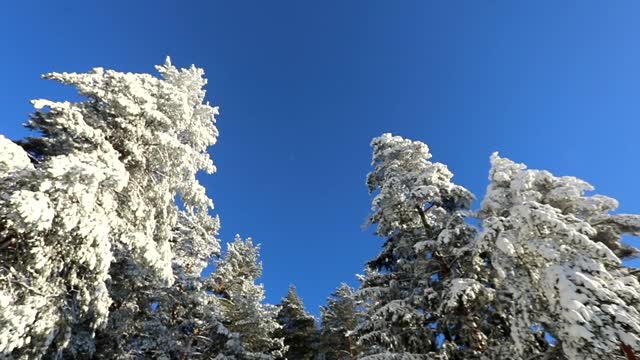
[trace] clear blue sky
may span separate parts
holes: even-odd
[[[620,199],[622,212],[640,212],[639,167],[640,141],[640,3],[631,1],[342,1],[65,1],[20,1],[3,1],[0,10],[0,104],[3,111],[0,132],[14,139],[25,135],[19,125],[26,120],[32,98],[68,99],[74,92],[38,77],[48,71],[85,71],[97,65],[131,72],[149,72],[169,54],[178,66],[198,65],[208,73],[208,99],[221,107],[219,143],[211,151],[220,172],[202,178],[222,220],[221,238],[228,242],[236,232],[261,242],[268,301],[278,303],[290,283],[295,283],[308,308],[315,313],[326,297],[343,280],[355,285],[354,276],[383,243],[362,227],[371,203],[364,184],[370,161],[369,139],[387,131],[428,142],[436,160],[447,163],[456,175],[454,179],[481,197],[487,184],[489,154],[495,151],[536,168],[546,168],[557,174],[578,176],[594,184],[599,192]]]

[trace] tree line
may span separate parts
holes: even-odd
[[[201,170],[212,174],[216,169],[207,151],[219,137],[214,121],[219,110],[205,101],[205,73],[197,67],[177,68],[168,60],[157,69],[161,77],[95,68],[87,73],[50,73],[43,77],[76,87],[83,99],[75,102],[32,101],[35,110],[25,125],[37,135],[13,142],[0,134],[0,359],[287,359],[294,360],[403,359],[636,359],[640,346],[640,272],[623,265],[622,259],[637,256],[638,250],[621,242],[623,234],[640,236],[640,215],[616,213],[617,200],[591,192],[595,189],[584,180],[532,169],[493,153],[487,190],[479,209],[472,209],[474,194],[452,181],[453,175],[445,164],[433,161],[428,145],[386,133],[372,140],[372,166],[366,184],[373,197],[369,222],[384,243],[378,255],[366,264],[356,290],[342,283],[321,308],[320,323],[308,313],[293,286],[279,305],[266,304],[258,246],[251,239],[238,236],[222,251],[218,237],[220,220],[209,213],[214,205],[195,175]],[[204,277],[202,272],[212,261],[216,270]]]

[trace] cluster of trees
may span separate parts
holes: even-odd
[[[386,134],[372,140],[373,168],[367,178],[368,189],[374,196],[369,221],[384,242],[381,252],[366,265],[358,290],[342,284],[322,306],[320,324],[306,311],[293,286],[279,305],[264,304],[264,287],[256,282],[262,271],[257,244],[238,236],[222,251],[218,238],[219,220],[208,212],[214,205],[195,176],[198,171],[216,171],[207,149],[217,141],[216,108],[205,102],[203,70],[196,68],[178,69],[168,60],[157,68],[161,77],[96,69],[88,73],[51,73],[44,77],[77,87],[84,100],[77,102],[32,101],[36,110],[26,125],[40,135],[15,142],[0,135],[0,358],[15,359],[65,358],[132,359],[288,359],[292,360],[407,359],[635,359],[640,351],[640,285],[637,272],[623,265],[621,259],[636,255],[637,250],[620,242],[622,234],[640,235],[640,215],[612,214],[619,204],[612,198],[588,193],[594,189],[582,180],[531,169],[495,154],[491,158],[490,182],[479,211],[471,210],[474,194],[452,181],[453,175],[444,164],[433,162],[426,144]],[[216,269],[207,277],[201,274],[212,260]]]

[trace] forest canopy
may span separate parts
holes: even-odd
[[[289,359],[294,360],[401,359],[636,359],[640,348],[640,285],[637,270],[625,266],[621,260],[638,255],[638,250],[621,242],[623,234],[640,236],[640,215],[617,213],[618,200],[593,193],[594,187],[581,179],[533,169],[494,153],[490,158],[489,184],[479,209],[473,209],[474,193],[453,181],[453,174],[445,164],[434,161],[427,144],[387,133],[371,140],[372,164],[365,183],[372,197],[368,221],[384,246],[364,267],[356,289],[340,283],[322,308],[320,322],[308,313],[294,285],[280,304],[266,304],[258,244],[239,235],[222,250],[218,236],[220,221],[212,212],[213,202],[196,176],[201,170],[212,175],[216,170],[208,151],[219,138],[214,119],[219,110],[205,101],[205,72],[197,67],[177,68],[168,60],[156,68],[160,76],[95,69],[87,73],[49,73],[44,78],[75,87],[83,100],[58,102],[41,99],[31,101],[35,109],[26,125],[36,135],[14,142],[0,134],[0,358],[15,359]],[[213,261],[216,270],[204,277],[202,272]]]

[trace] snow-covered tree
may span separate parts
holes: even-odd
[[[298,295],[294,286],[290,286],[286,297],[282,299],[277,317],[277,321],[281,325],[280,329],[276,331],[276,336],[284,339],[284,344],[287,348],[285,355],[286,359],[312,360],[316,358],[317,352],[318,331],[316,327],[316,323],[315,318],[306,312],[302,300]]]
[[[230,331],[238,334],[245,350],[257,356],[262,355],[267,358],[276,357],[282,357],[285,349],[282,338],[275,337],[274,333],[281,328],[275,319],[278,311],[276,307],[262,303],[265,297],[263,286],[255,283],[262,273],[262,265],[259,261],[259,245],[254,245],[250,237],[243,241],[237,234],[234,242],[228,244],[225,256],[217,262],[215,271],[211,278],[214,291],[220,297],[219,301],[222,321]]]
[[[190,219],[186,212],[180,211],[174,232],[177,241],[173,247],[174,255],[173,266],[176,279],[173,285],[156,290],[151,295],[152,305],[135,324],[135,331],[124,335],[122,340],[126,345],[125,357],[168,359],[250,359],[242,344],[239,335],[234,333],[224,325],[221,307],[218,297],[209,290],[212,277],[202,278],[201,274],[212,255],[218,255],[218,242],[212,233],[195,225],[195,219]],[[112,352],[103,352],[98,356],[106,359],[115,357]]]
[[[85,152],[73,151],[45,158],[31,160],[24,150],[2,137],[1,161],[4,167],[0,182],[0,281],[0,353],[6,356],[38,358],[47,352],[59,358],[67,348],[71,354],[93,352],[93,332],[106,323],[110,302],[107,285],[112,258],[110,236],[112,229],[118,226],[116,193],[123,189],[128,179],[124,166],[119,162],[117,153],[106,145]]]
[[[196,272],[205,257],[218,252],[217,240],[212,238],[218,227],[218,220],[206,214],[212,203],[194,175],[201,170],[212,173],[215,169],[206,150],[218,138],[213,119],[218,109],[203,102],[205,81],[201,68],[176,69],[167,58],[165,65],[157,67],[163,79],[146,74],[121,73],[97,68],[88,73],[51,73],[44,77],[75,86],[86,100],[75,102],[32,101],[37,111],[28,122],[28,127],[43,134],[19,143],[20,147],[4,138],[0,141],[0,355],[36,359],[46,353],[53,357],[90,356],[96,352],[94,336],[98,331],[97,351],[102,353],[126,355],[129,347],[127,336],[136,333],[152,307],[155,290],[171,285],[183,273]],[[175,258],[172,250],[178,241],[189,241],[179,247],[201,254],[195,264]],[[209,235],[187,239],[175,234],[184,231]],[[176,197],[181,199],[184,211],[176,205]]]
[[[322,321],[321,325],[320,342],[319,350],[321,360],[347,360],[354,359],[359,352],[353,333],[358,323],[359,317],[357,301],[353,289],[344,283],[327,299],[327,305],[321,308],[321,317]]]
[[[493,276],[501,296],[502,311],[508,313],[512,341],[489,353],[511,353],[513,358],[594,359],[635,359],[640,348],[640,285],[637,278],[621,262],[620,257],[633,254],[635,250],[620,244],[620,234],[640,234],[640,215],[610,214],[619,205],[615,199],[599,195],[586,195],[594,187],[574,177],[557,177],[546,171],[528,170],[524,164],[518,164],[494,154],[491,159],[490,184],[482,204],[481,217],[484,231],[477,244],[477,252],[489,253]]]
[[[105,324],[108,313],[109,299],[105,283],[111,259],[107,237],[110,226],[115,222],[113,192],[122,189],[127,179],[123,166],[113,166],[108,154],[95,153],[65,155],[34,164],[24,150],[4,137],[0,138],[0,242],[0,354],[7,357],[38,358],[48,351],[59,357],[71,343],[81,351],[92,351],[92,330]]]
[[[373,200],[369,223],[377,225],[376,234],[387,239],[381,253],[369,263],[366,275],[361,277],[362,284],[358,294],[365,302],[367,316],[357,329],[360,343],[371,358],[432,358],[437,352],[468,351],[482,351],[486,340],[478,319],[470,311],[473,302],[491,300],[494,292],[469,272],[471,268],[465,258],[470,258],[475,232],[465,221],[473,196],[468,190],[451,182],[452,174],[444,164],[430,162],[431,155],[426,144],[401,138],[390,134],[385,134],[372,140],[374,170],[368,175],[367,182],[370,193],[377,193]],[[437,337],[445,338],[438,342]]]

